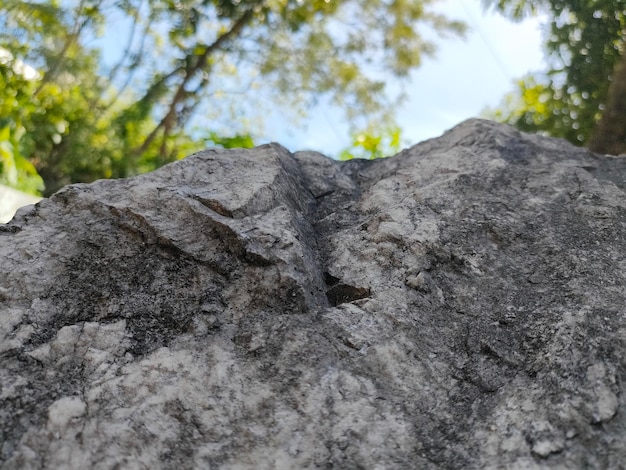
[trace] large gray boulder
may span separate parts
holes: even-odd
[[[287,469],[310,468],[367,469],[452,469],[626,468],[626,416],[624,404],[626,341],[626,208],[624,159],[593,155],[559,140],[527,135],[491,122],[472,120],[386,160],[337,162],[310,151],[292,154],[275,143],[250,150],[207,150],[138,178],[69,186],[34,206],[19,211],[14,221],[0,227],[0,469],[185,469]]]

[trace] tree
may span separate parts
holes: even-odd
[[[43,189],[43,182],[32,163],[22,155],[20,147],[20,140],[25,131],[20,118],[20,114],[11,115],[13,111],[23,108],[27,103],[21,103],[23,97],[30,95],[22,93],[33,87],[28,79],[34,71],[25,68],[24,64],[15,64],[11,67],[7,67],[7,63],[12,61],[12,56],[6,51],[0,50],[0,89],[5,98],[0,101],[0,183],[31,193],[36,193]]]
[[[607,97],[607,101],[603,109],[602,117],[596,125],[589,142],[589,147],[593,152],[618,155],[626,153],[626,54],[623,54],[621,59],[616,66],[608,91]]]
[[[351,146],[343,150],[339,155],[340,160],[348,160],[356,158],[365,159],[372,159],[383,158],[395,155],[400,151],[402,143],[401,134],[401,129],[396,126],[388,126],[381,129],[372,127],[359,132],[353,132]]]
[[[626,45],[626,0],[486,0],[493,6],[513,19],[520,19],[529,14],[545,13],[551,18],[550,28],[545,37],[550,69],[546,74],[525,77],[517,83],[516,90],[505,98],[502,108],[491,113],[498,119],[512,124],[526,131],[540,132],[557,137],[562,137],[578,145],[587,145],[593,151],[611,153],[626,153],[626,75],[624,68]]]
[[[47,194],[70,181],[89,181],[101,177],[120,177],[146,171],[176,159],[220,136],[257,134],[267,112],[262,105],[264,100],[302,111],[323,95],[342,108],[354,127],[390,117],[391,102],[384,89],[390,75],[401,79],[420,64],[422,54],[431,54],[435,47],[418,32],[428,27],[442,36],[461,33],[464,27],[427,9],[433,0],[150,0],[90,0],[26,2],[22,0],[0,0],[0,47],[12,54],[12,68],[18,62],[28,64],[41,73],[28,84],[23,83],[22,97],[31,94],[36,105],[31,114],[19,112],[17,103],[8,113],[11,128],[21,126],[27,130],[18,142],[22,156],[32,162],[45,181]],[[114,63],[104,66],[101,42],[110,39],[111,26],[128,32],[117,39],[125,41]],[[28,134],[46,128],[48,112],[63,118],[40,145]],[[40,99],[48,90],[57,89],[60,97],[51,108]],[[242,126],[242,119],[248,119],[252,124]]]

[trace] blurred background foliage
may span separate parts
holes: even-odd
[[[277,110],[294,120],[324,98],[342,109],[352,129],[352,143],[338,158],[381,158],[398,152],[404,143],[393,115],[394,103],[384,87],[390,78],[405,79],[435,48],[431,38],[462,36],[465,26],[435,13],[431,0],[0,0],[0,183],[34,194],[49,195],[68,183],[129,176],[152,170],[207,146],[252,148],[266,121]],[[550,70],[520,78],[498,108],[485,111],[488,116],[527,131],[563,138],[597,152],[617,154],[626,152],[626,0],[482,0],[485,5],[517,21],[531,14],[546,17],[545,44]]]
[[[396,126],[379,126],[375,127],[371,126],[359,132],[352,133],[352,143],[350,147],[343,150],[339,156],[339,160],[349,160],[354,158],[369,159],[383,158],[397,154],[402,149],[401,129]]]
[[[563,138],[579,146],[586,146],[594,152],[610,154],[621,154],[626,152],[626,0],[487,0],[486,4],[495,8],[512,19],[519,20],[529,15],[544,15],[548,20],[545,36],[545,49],[550,69],[543,73],[524,77],[517,82],[513,91],[505,97],[499,109],[491,110],[486,115],[497,120],[511,124],[524,131],[541,133],[546,135]]]
[[[384,91],[389,75],[402,78],[419,65],[423,54],[431,54],[435,46],[420,33],[424,28],[441,36],[462,34],[464,26],[431,11],[432,0],[89,0],[0,0],[0,182],[22,190],[49,195],[67,183],[128,176],[154,169],[207,146],[251,147],[268,113],[263,101],[288,112],[304,112],[322,96],[340,107],[353,128],[377,129],[373,123],[393,123],[392,104]],[[383,156],[383,147],[357,140],[355,156]]]

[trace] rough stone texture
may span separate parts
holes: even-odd
[[[274,144],[251,150],[209,150],[137,178],[69,186],[33,207],[22,209],[11,223],[0,227],[0,468],[175,469],[194,468],[255,469],[338,468],[344,469],[447,468],[461,469],[626,468],[626,418],[623,401],[626,348],[626,201],[621,159],[596,156],[561,141],[526,135],[488,121],[469,120],[444,135],[384,160],[340,163],[311,152],[290,153]]]

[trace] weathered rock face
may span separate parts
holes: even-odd
[[[524,135],[495,123],[472,119],[438,139],[425,142],[387,160],[339,163],[310,152],[291,154],[277,144],[246,151],[205,151],[147,175],[130,179],[69,186],[0,227],[0,468],[235,468],[240,469],[375,468],[624,468],[626,457],[624,390],[626,346],[626,200],[623,189],[624,160],[593,155],[557,140]]]

